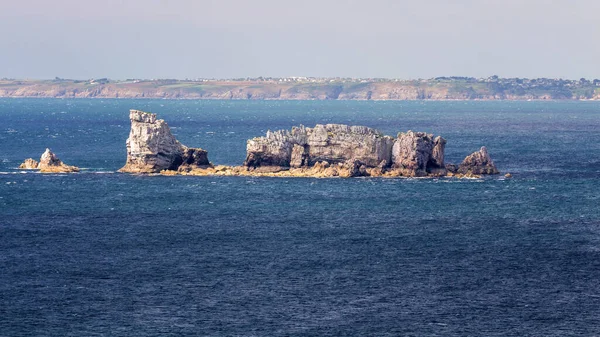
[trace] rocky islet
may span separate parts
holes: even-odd
[[[269,131],[265,136],[252,139],[247,141],[247,155],[244,164],[248,171],[260,175],[303,176],[314,177],[330,177],[339,176],[343,177],[366,176],[395,177],[435,177],[444,176],[473,177],[499,173],[485,147],[470,155],[459,165],[448,164],[444,163],[446,140],[440,136],[419,132],[410,131],[398,134],[397,138],[384,135],[377,130],[362,126],[351,126],[336,124],[318,125],[313,128],[295,127],[290,131],[282,130],[274,132]]]
[[[39,162],[32,158],[26,159],[19,167],[19,169],[34,170],[38,170],[42,173],[70,173],[79,172],[79,168],[75,166],[65,165],[48,147],[40,158]]]
[[[302,126],[294,127],[290,130],[268,131],[265,136],[253,138],[247,141],[246,158],[242,166],[216,166],[209,162],[206,151],[198,148],[189,148],[179,143],[171,133],[165,121],[157,119],[155,114],[134,110],[130,110],[131,130],[127,143],[127,164],[119,171],[131,173],[161,173],[167,175],[214,175],[304,177],[352,177],[363,176],[386,177],[410,177],[445,176],[474,177],[482,175],[499,173],[485,147],[469,156],[458,166],[444,163],[446,140],[440,136],[419,132],[410,131],[398,134],[396,138],[385,135],[374,129],[363,126],[351,126],[339,124],[318,124],[313,128]]]
[[[268,131],[265,136],[247,140],[246,157],[242,166],[213,165],[208,159],[208,152],[200,148],[190,148],[180,143],[171,132],[167,123],[154,114],[132,109],[130,113],[131,129],[126,143],[127,159],[120,172],[138,174],[189,175],[311,177],[436,177],[446,176],[463,177],[475,177],[499,173],[485,146],[469,155],[458,165],[444,163],[446,139],[429,133],[411,131],[400,133],[394,138],[369,127],[338,124],[318,124],[314,127],[297,126],[290,130]],[[20,165],[19,169],[38,169],[42,172],[78,172],[77,167],[65,165],[48,148],[38,162],[30,158]]]

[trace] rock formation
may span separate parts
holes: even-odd
[[[385,136],[376,130],[362,126],[351,126],[336,124],[323,125],[319,124],[312,128],[307,128],[303,126],[295,127],[290,131],[285,130],[273,132],[268,131],[266,136],[252,139],[247,141],[247,154],[244,165],[252,168],[268,166],[274,166],[298,168],[303,167],[311,167],[320,162],[327,162],[327,164],[341,164],[351,171],[353,176],[359,174],[355,166],[375,167],[385,160],[386,164],[391,161],[391,151],[394,141],[392,137]]]
[[[373,176],[392,177],[396,176],[411,177],[434,176],[474,176],[499,173],[485,148],[467,157],[460,165],[444,164],[446,140],[442,137],[420,132],[409,131],[405,133],[400,133],[396,139],[382,134],[376,130],[360,126],[350,126],[335,124],[317,125],[313,128],[295,127],[290,131],[283,130],[274,132],[268,131],[266,136],[252,139],[247,141],[247,155],[244,164],[250,172],[262,175],[299,176]],[[285,169],[290,171],[284,174]]]
[[[399,170],[402,176],[425,176],[429,174],[438,175],[446,175],[444,163],[444,154],[446,139],[421,132],[417,132],[407,131],[409,132],[399,134],[392,149],[392,167]]]
[[[207,155],[207,151],[199,148],[189,148],[178,141],[172,134],[169,127],[165,121],[156,118],[156,114],[149,113],[137,110],[130,110],[131,130],[128,138],[126,142],[127,146],[127,160],[125,166],[119,170],[120,172],[137,173],[157,173],[163,170],[190,170],[194,168],[206,166],[210,165]]]
[[[21,165],[20,163],[19,169],[33,170],[38,169],[39,162],[35,160],[32,158],[27,158]]]
[[[469,156],[459,165],[444,164],[444,157],[446,139],[422,132],[412,132],[400,133],[397,138],[384,135],[377,130],[362,126],[350,126],[338,124],[317,125],[312,128],[302,126],[294,127],[290,130],[268,131],[266,135],[248,140],[246,158],[242,166],[213,166],[208,160],[206,151],[198,148],[188,148],[176,140],[165,121],[156,119],[156,115],[136,110],[130,110],[131,130],[127,143],[127,162],[120,172],[139,173],[159,173],[167,175],[213,175],[303,177],[351,177],[362,176],[385,177],[456,176],[475,176],[485,174],[494,174],[498,172],[485,148]]]
[[[19,169],[25,169],[38,170],[42,173],[64,173],[79,172],[79,168],[74,166],[70,166],[63,163],[51,150],[47,148],[41,157],[39,162],[31,158],[26,159],[19,167]]]
[[[463,175],[487,175],[500,174],[494,163],[489,155],[486,147],[484,146],[478,151],[468,155],[458,167],[456,172]]]

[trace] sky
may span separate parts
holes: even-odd
[[[509,77],[589,79],[600,78],[600,0],[295,0],[0,0],[0,77],[42,79],[58,77],[80,79],[107,77],[113,79],[142,78],[219,78],[308,76],[321,77],[371,77],[412,79],[442,76]]]

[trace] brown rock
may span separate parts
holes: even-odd
[[[39,162],[37,168],[39,168],[41,173],[66,173],[79,172],[79,168],[74,166],[70,166],[63,163],[51,150],[47,148],[45,152],[42,155]]]
[[[20,163],[19,169],[23,169],[32,170],[38,169],[38,165],[39,165],[38,161],[35,160],[31,158],[27,158],[21,165]]]

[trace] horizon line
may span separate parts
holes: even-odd
[[[93,81],[97,80],[118,81],[159,81],[163,80],[178,81],[245,81],[256,80],[260,81],[277,80],[361,80],[388,81],[408,81],[439,80],[445,79],[454,80],[477,80],[522,79],[526,80],[537,79],[576,81],[585,80],[593,81],[598,79],[584,77],[577,79],[558,77],[504,77],[497,75],[492,75],[485,77],[463,76],[440,76],[425,78],[405,78],[383,77],[353,77],[331,76],[255,76],[220,78],[212,77],[178,78],[142,78],[138,77],[124,78],[97,77],[81,78],[64,78],[57,76],[53,78],[30,78],[26,77],[22,78],[10,77],[3,76],[0,80],[7,81],[56,81],[60,80],[65,81]]]

